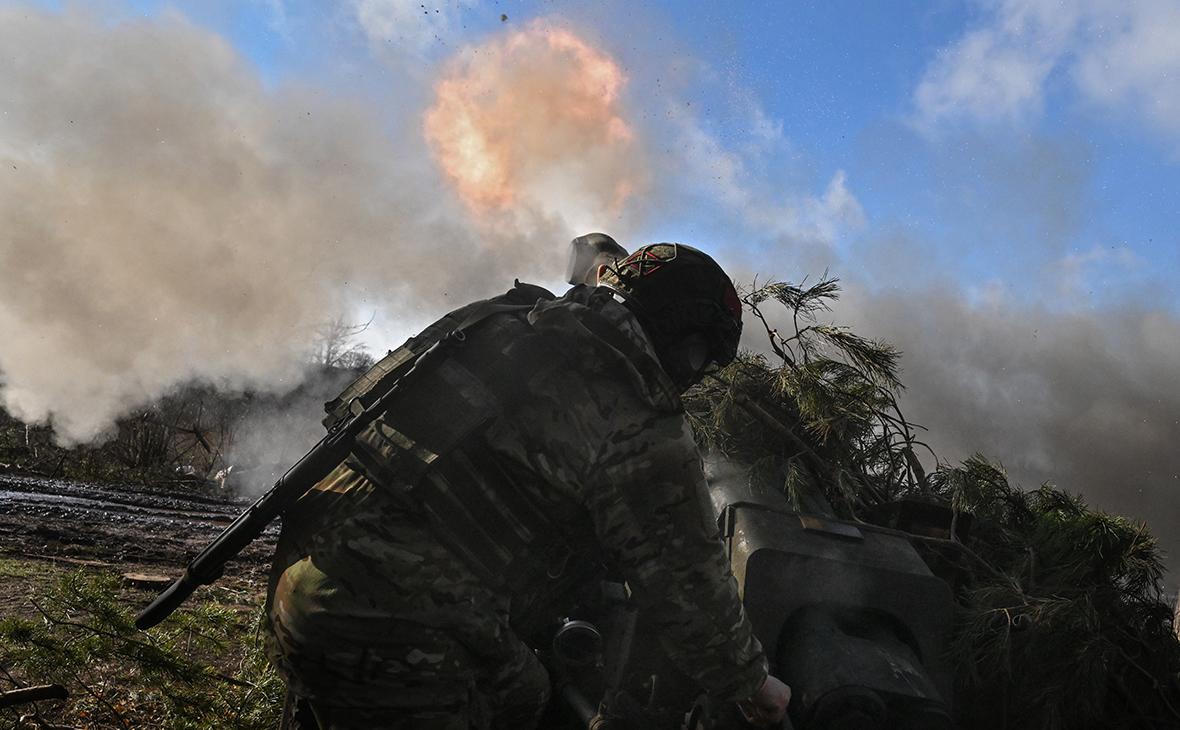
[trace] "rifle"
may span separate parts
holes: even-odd
[[[400,383],[413,372],[419,362],[439,350],[451,338],[447,335],[420,354],[401,349],[386,357],[390,364],[366,398],[359,395],[350,399],[344,416],[332,423],[327,434],[293,466],[264,494],[241,514],[195,557],[187,565],[183,575],[162,593],[137,616],[135,624],[140,631],[151,628],[169,616],[200,586],[212,583],[222,575],[225,564],[261,534],[271,522],[348,457],[355,438],[390,405]]]
[[[141,630],[153,627],[173,612],[197,587],[214,582],[222,574],[225,564],[261,534],[271,522],[348,457],[355,440],[377,417],[391,407],[402,383],[412,376],[422,363],[435,359],[443,348],[463,341],[467,330],[498,313],[528,311],[541,299],[553,299],[554,295],[543,288],[517,281],[509,292],[490,299],[474,302],[448,313],[388,355],[359,377],[337,398],[325,405],[327,416],[323,422],[329,432],[263,495],[240,515],[187,565],[184,574],[138,615],[135,624]]]
[[[135,626],[142,630],[155,626],[176,610],[198,587],[216,581],[222,574],[225,564],[261,534],[271,522],[349,456],[354,439],[381,413],[390,405],[400,382],[413,372],[419,362],[453,339],[461,339],[464,330],[494,313],[532,306],[538,298],[554,298],[548,291],[518,281],[509,294],[481,303],[474,303],[448,314],[401,348],[391,353],[349,387],[341,397],[327,405],[328,415],[324,422],[329,429],[325,437],[284,474],[270,489],[240,515],[193,559],[187,565],[184,574],[162,593],[137,616]],[[571,283],[594,282],[598,265],[626,256],[626,251],[606,234],[594,233],[574,239],[571,244],[567,274]]]

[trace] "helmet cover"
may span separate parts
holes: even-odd
[[[726,365],[735,357],[742,327],[740,299],[730,279],[711,257],[693,247],[676,243],[658,243],[642,247],[630,255],[605,267],[597,282],[615,291],[636,316],[651,338],[665,369],[682,388],[698,381],[706,364]],[[703,356],[685,356],[685,340],[701,341],[708,348]]]

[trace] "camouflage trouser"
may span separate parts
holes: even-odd
[[[489,589],[437,543],[422,522],[371,495],[342,519],[316,528],[309,538],[285,527],[272,576],[268,610],[270,622],[269,657],[294,692],[308,701],[323,728],[401,728],[449,730],[534,727],[549,697],[549,680],[544,667],[508,626],[508,599]]]

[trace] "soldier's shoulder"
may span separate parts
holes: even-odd
[[[591,377],[604,378],[636,393],[641,399],[659,410],[677,410],[681,408],[679,393],[660,365],[651,342],[632,313],[614,298],[610,289],[578,285],[561,297],[537,302],[526,317],[532,331],[545,340],[550,349],[559,353],[571,369]]]

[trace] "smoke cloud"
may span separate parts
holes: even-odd
[[[0,81],[0,379],[0,404],[23,421],[51,421],[60,440],[67,443],[99,438],[118,416],[194,378],[227,388],[288,390],[301,380],[306,349],[319,325],[360,305],[385,311],[384,319],[415,323],[474,297],[504,290],[515,277],[553,281],[563,268],[565,245],[578,232],[565,221],[617,219],[626,184],[637,184],[625,116],[612,99],[623,79],[609,58],[590,50],[569,32],[535,27],[466,51],[441,82],[426,125],[441,161],[464,162],[442,117],[457,113],[497,156],[496,179],[532,217],[501,216],[476,223],[450,187],[453,181],[469,206],[475,200],[471,180],[455,167],[443,178],[432,161],[419,122],[390,133],[380,111],[314,87],[265,88],[254,68],[218,36],[177,15],[115,23],[77,9],[61,13],[4,7],[0,12],[0,42],[7,64]],[[606,109],[596,117],[586,109],[603,101]]]
[[[954,462],[978,451],[1003,463],[1016,483],[1032,488],[1046,481],[1083,496],[1099,509],[1147,521],[1172,559],[1180,555],[1180,537],[1173,529],[1180,521],[1180,421],[1180,393],[1176,389],[1176,363],[1180,361],[1180,320],[1171,313],[1142,308],[1112,308],[1098,317],[1089,312],[1061,312],[998,301],[972,306],[957,292],[931,289],[923,292],[876,293],[850,288],[836,315],[863,333],[886,339],[904,350],[902,381],[908,386],[902,403],[909,418],[930,428],[927,438],[940,457]]]
[[[248,411],[235,426],[232,446],[224,460],[233,467],[228,480],[241,494],[257,497],[276,482],[304,454],[325,435],[321,420],[324,416],[323,403],[337,396],[356,376],[348,371],[317,369],[310,372],[298,388],[275,398],[255,399]]]
[[[0,369],[4,376],[3,405],[28,422],[50,419],[64,441],[88,440],[100,434],[115,416],[193,377],[250,387],[298,379],[301,351],[315,322],[344,303],[335,286],[347,280],[350,259],[392,222],[375,213],[381,176],[363,151],[384,146],[373,127],[357,111],[301,91],[269,94],[224,42],[178,18],[107,26],[81,13],[56,14],[0,9],[0,41],[10,62],[0,82],[0,139],[5,140],[0,178]]]

